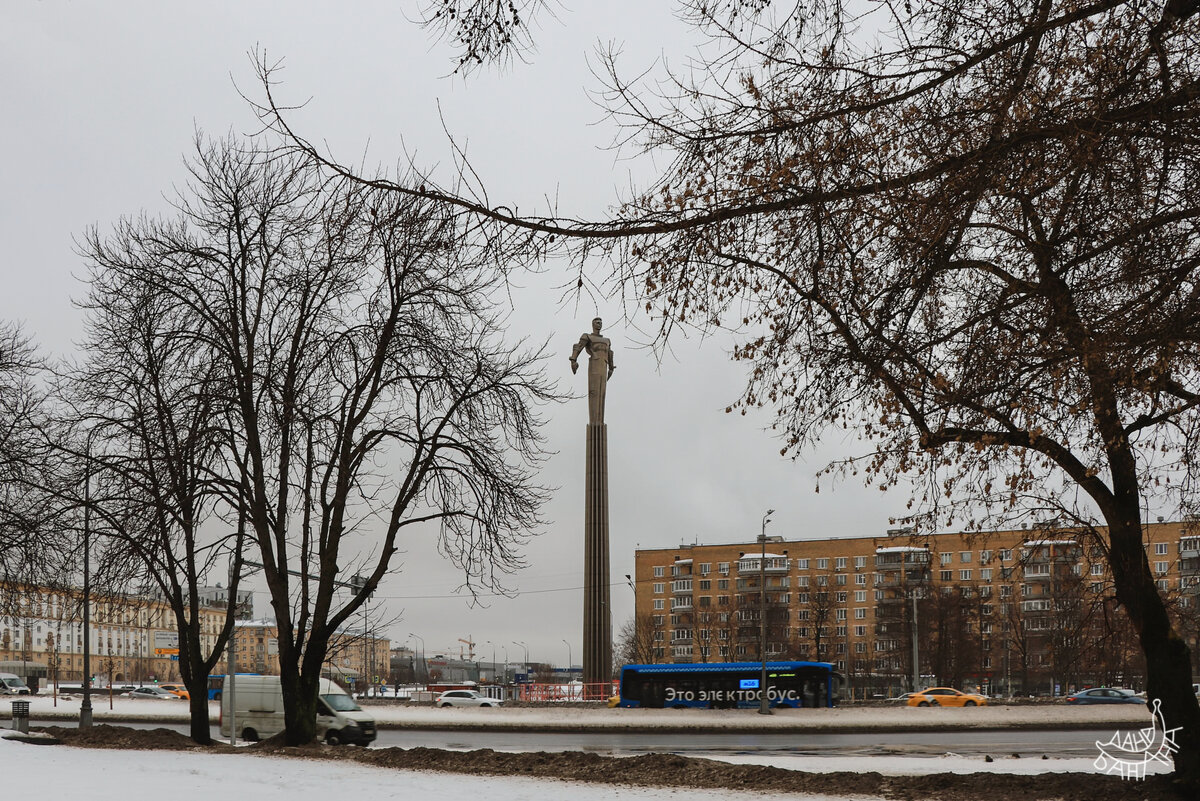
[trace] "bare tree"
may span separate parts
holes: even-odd
[[[35,585],[59,577],[64,567],[61,560],[72,552],[69,522],[64,524],[64,509],[55,501],[66,478],[62,454],[58,447],[62,429],[55,423],[47,381],[49,368],[29,337],[16,325],[0,322],[0,583]]]
[[[620,668],[626,664],[653,664],[659,661],[655,655],[656,642],[653,634],[663,627],[654,623],[652,615],[640,614],[627,619],[618,632],[614,649],[614,674],[619,676]]]
[[[502,285],[502,262],[491,247],[470,247],[462,226],[470,221],[446,205],[373,192],[347,180],[331,180],[308,161],[247,142],[201,142],[192,163],[192,183],[178,199],[179,219],[149,226],[137,239],[154,247],[145,259],[129,260],[134,279],[170,310],[172,330],[186,331],[202,351],[197,376],[212,381],[210,421],[225,432],[218,483],[227,510],[243,510],[248,537],[268,588],[278,629],[288,742],[305,743],[314,736],[318,681],[331,639],[367,600],[388,572],[401,534],[419,527],[440,526],[440,550],[464,570],[470,586],[494,586],[501,574],[521,563],[518,545],[540,522],[537,511],[547,492],[533,480],[541,455],[538,406],[561,399],[540,374],[541,352],[503,345],[492,309]]]
[[[83,304],[88,314],[87,361],[72,375],[72,387],[86,439],[79,448],[85,471],[95,490],[88,500],[106,544],[106,558],[131,562],[126,575],[142,575],[149,590],[167,600],[179,638],[179,670],[190,696],[191,736],[199,743],[209,743],[208,678],[222,655],[235,619],[238,575],[232,576],[222,628],[210,639],[200,590],[240,554],[245,530],[221,499],[235,495],[219,472],[230,439],[219,378],[222,372],[203,333],[190,328],[190,310],[158,284],[162,241],[171,224],[144,219],[120,222],[106,238],[95,228],[87,233],[80,247],[91,271],[89,293]]]

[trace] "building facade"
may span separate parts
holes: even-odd
[[[83,595],[78,588],[58,588],[23,585],[0,585],[0,662],[22,664],[27,676],[43,687],[55,682],[75,684],[83,682]],[[93,681],[99,685],[111,684],[179,681],[178,662],[162,646],[176,634],[175,618],[168,604],[159,598],[140,596],[109,596],[92,594],[90,612],[90,664]],[[224,622],[224,606],[200,608],[202,646],[211,650]]]
[[[325,674],[348,687],[354,687],[361,681],[391,684],[391,644],[389,639],[359,632],[339,632],[331,640],[325,662]],[[233,644],[237,671],[273,675],[279,675],[278,629],[273,621],[238,621]]]
[[[1087,684],[1142,685],[1145,666],[1136,638],[1116,603],[1104,554],[1105,533],[1043,526],[1033,530],[915,535],[908,529],[890,529],[884,536],[795,540],[768,536],[765,546],[758,541],[637,550],[635,560],[636,613],[632,628],[641,660],[670,662],[751,661],[761,659],[765,616],[765,654],[770,659],[809,659],[832,662],[847,677],[851,692],[860,697],[940,684],[1007,693],[1052,693]],[[1157,523],[1146,526],[1146,558],[1181,632],[1195,653],[1200,632],[1200,610],[1196,602],[1200,579],[1200,521]]]

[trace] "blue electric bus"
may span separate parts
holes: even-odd
[[[621,673],[619,705],[625,707],[679,708],[758,708],[761,702],[761,662],[733,663],[645,664],[623,666]],[[798,661],[767,662],[767,690],[769,705],[773,707],[834,707],[840,696],[843,678],[830,663]]]
[[[221,700],[225,674],[211,674],[208,678],[208,700]],[[240,672],[235,675],[252,676],[260,675],[255,673],[242,673]]]

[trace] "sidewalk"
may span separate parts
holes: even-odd
[[[766,732],[845,733],[919,731],[1109,729],[1143,727],[1151,721],[1145,705],[1101,705],[1074,707],[1059,704],[1007,706],[1003,705],[961,709],[876,706],[848,706],[831,709],[779,709],[769,716],[758,715],[755,710],[625,709],[565,704],[551,707],[512,707],[496,709],[435,708],[430,705],[368,704],[364,708],[374,716],[380,729],[450,730],[461,729],[502,731],[571,732],[583,729],[633,733],[678,730],[699,732],[744,733]],[[111,711],[107,695],[92,697],[93,718],[96,723],[136,722],[188,723],[188,706],[182,702],[114,698]],[[30,724],[78,720],[80,697],[60,698],[56,707],[49,696],[31,697]],[[9,720],[11,705],[0,698],[0,720]],[[219,715],[219,704],[210,703],[210,718],[215,725]]]

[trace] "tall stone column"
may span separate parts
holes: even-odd
[[[585,464],[584,570],[583,679],[587,683],[608,682],[611,678],[612,656],[612,632],[610,592],[607,432],[604,416],[607,383],[615,368],[610,340],[601,334],[602,320],[596,317],[592,322],[592,331],[582,335],[574,346],[569,359],[573,373],[578,370],[578,356],[586,350],[588,354],[588,396],[589,422],[587,426]]]
[[[586,432],[586,455],[584,536],[585,542],[584,566],[583,681],[589,683],[610,681],[611,676],[612,654],[612,630],[610,598],[607,432],[606,424],[589,423]]]

